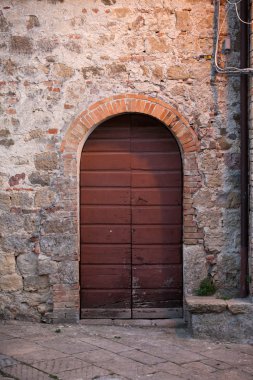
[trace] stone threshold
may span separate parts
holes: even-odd
[[[108,319],[82,319],[78,322],[83,325],[101,325],[112,326],[141,327],[145,327],[149,326],[154,327],[181,328],[186,328],[187,326],[184,319],[179,318],[175,319],[110,319],[106,318]]]

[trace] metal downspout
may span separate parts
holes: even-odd
[[[241,137],[241,159],[240,163],[241,175],[241,242],[240,253],[241,257],[240,278],[240,297],[247,297],[249,287],[248,280],[248,240],[249,236],[248,205],[248,117],[249,113],[248,100],[248,74],[241,74],[240,83],[240,115]],[[241,22],[240,25],[240,44],[241,48],[240,55],[240,64],[241,68],[249,67],[248,56],[249,58],[249,29],[248,25]],[[247,21],[249,18],[249,0],[243,0],[240,4],[240,15],[243,20]]]

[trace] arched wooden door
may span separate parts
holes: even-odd
[[[110,119],[95,129],[86,142],[82,152],[80,170],[80,193],[81,279],[81,318],[170,318],[182,316],[182,167],[180,151],[175,139],[169,130],[157,120],[140,114],[127,114]]]

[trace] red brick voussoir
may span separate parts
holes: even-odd
[[[142,113],[156,118],[164,123],[172,132],[179,144],[183,153],[190,152],[197,152],[199,147],[197,135],[189,125],[187,121],[178,111],[162,100],[139,94],[120,94],[101,100],[91,105],[88,109],[84,111],[72,122],[63,139],[61,147],[61,151],[63,154],[69,152],[76,153],[80,144],[88,130],[95,127],[111,117],[121,114],[130,112],[137,113]]]

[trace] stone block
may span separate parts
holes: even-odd
[[[189,73],[184,67],[178,66],[172,66],[168,68],[167,72],[167,76],[169,79],[176,80],[187,80],[189,77]]]
[[[58,46],[58,42],[56,38],[51,38],[43,37],[37,41],[37,46],[39,50],[46,53],[50,53]]]
[[[38,265],[38,274],[41,275],[53,274],[57,272],[57,269],[58,267],[56,262],[51,260],[48,258],[41,255],[39,256]]]
[[[40,23],[38,17],[35,15],[30,15],[29,14],[28,19],[26,23],[27,30],[32,29],[35,27],[39,27],[40,25]]]
[[[59,165],[58,161],[58,157],[56,153],[50,152],[44,152],[36,155],[34,160],[35,162],[35,166],[37,170],[41,170],[50,171],[57,169]]]
[[[74,230],[74,226],[72,221],[68,219],[64,219],[62,217],[61,219],[57,218],[52,218],[52,219],[45,221],[43,225],[44,232],[47,234],[54,233],[62,233],[66,232],[67,233],[71,233],[75,232]]]
[[[55,260],[60,260],[68,258],[68,257],[71,258],[76,255],[77,257],[77,252],[75,252],[77,247],[78,241],[77,235],[57,234],[58,235],[44,236],[40,239],[41,251]]]
[[[88,79],[88,78],[101,75],[103,70],[102,68],[95,66],[87,66],[89,67],[84,67],[81,69],[82,73],[84,79]]]
[[[239,207],[241,203],[240,194],[239,192],[229,192],[227,196],[226,207],[227,208],[237,208]]]
[[[29,176],[28,178],[31,183],[37,185],[46,186],[50,185],[50,176],[48,174],[44,173],[36,172],[32,172]]]
[[[28,251],[28,245],[27,247],[28,241],[28,239],[22,235],[17,235],[13,234],[10,236],[8,236],[1,239],[0,242],[1,249],[5,252],[12,253],[16,255],[17,256],[18,254],[25,253]]]
[[[44,131],[38,128],[39,129],[35,129],[30,131],[29,132],[25,137],[25,141],[28,141],[41,138],[45,133]]]
[[[16,270],[15,256],[12,254],[0,254],[0,276],[3,276],[7,274],[14,274]]]
[[[10,40],[11,46],[11,51],[14,53],[27,54],[31,54],[33,50],[33,47],[32,42],[30,38],[25,36],[11,36],[11,42]]]
[[[5,128],[1,129],[0,130],[0,137],[8,137],[10,135],[10,131],[7,129],[3,129]]]
[[[34,202],[35,203],[35,207],[41,207],[45,208],[51,206],[55,200],[56,198],[56,193],[53,191],[46,189],[42,189],[37,191],[36,190]]]
[[[15,235],[15,233],[23,228],[24,222],[24,216],[19,213],[11,213],[4,212],[0,213],[0,230],[2,234],[6,236],[6,235],[11,234]]]
[[[181,31],[183,32],[188,31],[191,29],[190,22],[190,15],[188,10],[179,10],[181,11],[176,11],[176,29]]]
[[[64,261],[60,263],[59,264],[59,275],[61,283],[68,284],[73,284],[78,283],[79,279],[79,262],[77,261]]]
[[[168,53],[170,46],[169,42],[163,37],[148,37],[146,41],[147,47],[147,52],[150,53]]]
[[[24,277],[24,290],[30,292],[34,292],[40,290],[46,289],[49,287],[49,283],[48,276],[44,275],[42,276],[30,276]]]
[[[221,341],[252,342],[253,336],[253,322],[252,315],[253,307],[250,313],[245,314],[233,315],[228,311],[223,312],[218,314],[214,313],[202,314],[193,314],[191,321],[193,336],[197,338],[211,339]]]
[[[23,284],[22,277],[15,273],[11,274],[8,274],[0,276],[0,289],[1,291],[10,292],[18,291],[23,289]]]
[[[66,43],[65,42],[64,46],[66,49],[70,51],[75,53],[80,54],[82,50],[81,44],[78,44],[78,43],[74,41],[70,41]]]
[[[53,316],[52,316],[54,324],[55,323],[78,323],[79,321],[80,316],[79,315],[79,310],[75,309],[68,309],[64,308],[62,309],[54,309]]]
[[[229,310],[231,314],[235,315],[240,314],[251,314],[249,313],[253,312],[253,303],[248,300],[248,303],[246,299],[231,299],[233,300],[228,300],[227,303],[228,310]]]
[[[31,208],[33,205],[33,199],[32,194],[31,194],[27,192],[13,192],[11,196],[11,205],[14,207],[19,207],[22,209]]]
[[[126,67],[124,64],[113,64],[111,65],[107,65],[106,67],[109,75],[112,76],[119,75],[123,73],[126,73],[127,72]]]
[[[0,139],[0,145],[4,146],[4,147],[8,148],[13,145],[14,145],[14,140],[9,138],[3,138],[5,139]]]
[[[18,173],[13,176],[11,176],[9,180],[9,184],[10,186],[14,186],[18,185],[24,181],[26,176],[25,173]]]
[[[0,13],[0,32],[8,32],[9,30],[9,25],[7,20],[4,16],[3,12],[1,10]]]
[[[227,150],[231,148],[232,144],[232,142],[228,140],[225,136],[222,137],[217,140],[217,141],[221,150]]]
[[[101,0],[102,3],[107,6],[110,6],[116,3],[116,0]]]
[[[74,74],[74,69],[62,63],[55,63],[53,67],[53,73],[57,76],[63,78],[69,78],[73,76]]]
[[[201,280],[206,277],[207,273],[206,260],[204,249],[200,246],[193,245],[195,246],[185,246],[184,251],[184,282],[185,290],[186,294],[193,294],[199,286]]]
[[[1,190],[0,195],[0,209],[3,210],[9,210],[11,205],[11,201],[10,194],[5,192],[2,192]]]
[[[18,269],[22,275],[23,276],[30,276],[38,273],[38,257],[36,254],[32,253],[29,253],[25,254],[20,254],[17,258],[17,265]]]
[[[232,299],[228,301],[211,297],[186,297],[186,304],[189,315],[189,320],[192,331],[195,338],[201,338],[230,341],[252,342],[253,336],[253,321],[252,317],[253,309],[253,303],[248,299]]]
[[[212,297],[204,297],[192,296],[190,297],[186,297],[187,310],[191,313],[196,314],[216,313],[220,313],[224,312],[227,308],[227,304],[226,301]]]

